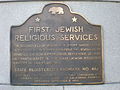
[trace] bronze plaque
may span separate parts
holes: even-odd
[[[103,54],[102,35],[101,26],[99,25],[95,25],[91,24],[82,17],[81,15],[71,12],[68,6],[64,4],[56,3],[51,3],[53,4],[49,4],[44,7],[42,13],[40,13],[33,15],[26,21],[21,25],[19,26],[13,26],[12,25],[10,34],[11,56],[11,84],[14,85],[63,85],[68,84],[66,85],[73,84],[99,84],[103,83]]]

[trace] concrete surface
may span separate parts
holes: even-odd
[[[45,5],[53,2],[20,2],[4,3],[0,3],[0,90],[46,90],[88,90],[86,89],[94,90],[108,90],[106,89],[113,90],[120,90],[120,44],[120,3],[102,2],[68,2],[64,1],[66,2],[61,2],[68,5],[72,10],[73,11],[79,13],[87,19],[90,23],[102,25],[104,33],[104,57],[105,83],[107,84],[99,85],[89,85],[69,86],[36,86],[38,87],[32,86],[11,86],[10,83],[10,39],[10,27],[13,25],[19,25],[23,23],[29,17],[34,14],[39,13],[40,13],[44,6]]]

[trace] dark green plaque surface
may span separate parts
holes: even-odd
[[[11,56],[11,84],[14,85],[53,85],[74,84],[98,84],[103,83],[103,60],[103,56],[102,37],[101,26],[99,25],[95,25],[91,24],[87,21],[80,15],[72,12],[70,11],[69,7],[63,4],[55,3],[51,3],[53,4],[49,4],[44,7],[42,13],[40,13],[33,15],[26,21],[21,25],[19,26],[13,26],[12,25],[10,34]]]

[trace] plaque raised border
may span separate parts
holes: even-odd
[[[95,25],[90,23],[82,16],[76,13],[71,11],[71,10],[67,5],[60,3],[50,3],[52,4],[47,4],[43,9],[42,13],[36,14],[35,14],[30,17],[21,25],[17,26],[13,26],[11,27],[10,38],[10,44],[11,62],[11,84],[14,85],[71,85],[88,84],[100,84],[104,83],[104,79],[103,58],[103,33],[101,27],[101,25]],[[16,40],[20,41],[20,40],[24,43],[20,37],[21,36],[15,36],[16,34],[23,33],[23,35],[25,30],[21,31],[19,30],[23,30],[20,28],[26,24],[27,24],[28,27],[31,24],[29,23],[34,23],[33,27],[37,22],[37,24],[38,26],[41,24],[38,24],[40,21],[40,20],[44,18],[44,16],[40,17],[40,15],[45,14],[47,15],[48,13],[52,15],[50,16],[53,20],[55,16],[56,17],[58,18],[59,15],[63,18],[65,19],[64,14],[68,15],[68,17],[71,17],[71,22],[72,23],[68,23],[74,26],[77,25],[84,25],[85,22],[86,26],[87,24],[89,28],[85,28],[87,29],[91,28],[95,30],[98,29],[98,33],[97,31],[92,34],[100,33],[99,34],[101,35],[98,35],[100,46],[99,45],[100,51],[98,54],[100,55],[100,67],[99,65],[99,61],[96,60],[97,63],[94,63],[93,65],[98,65],[99,69],[98,68],[99,73],[96,68],[91,67],[92,66],[92,63],[89,63],[91,68],[91,70],[92,71],[79,71],[80,74],[80,72],[87,73],[83,75],[86,75],[90,73],[88,72],[92,72],[95,73],[92,70],[96,70],[95,72],[97,73],[94,74],[98,74],[98,73],[101,74],[95,77],[99,77],[99,79],[94,80],[95,76],[93,75],[94,76],[86,76],[87,79],[84,80],[80,79],[78,83],[77,79],[76,80],[77,82],[74,82],[74,79],[71,79],[71,81],[69,76],[68,79],[65,83],[64,80],[64,78],[62,83],[61,79],[57,79],[59,80],[57,82],[52,82],[52,78],[50,82],[46,83],[42,82],[44,83],[38,81],[38,83],[36,83],[35,84],[34,79],[32,79],[29,81],[28,82],[26,78],[26,83],[24,79],[23,80],[19,78],[23,78],[23,74],[19,74],[22,73],[22,70],[20,71],[19,69],[15,70],[14,68],[19,67],[19,68],[23,67],[27,67],[25,65],[21,64],[20,65],[16,63],[22,63],[19,60],[21,59],[17,57],[19,56],[15,56],[16,54],[17,49],[21,43],[19,43],[18,42],[18,46],[16,45],[17,43],[15,40]],[[90,34],[89,37],[90,40],[97,40],[95,35],[91,37],[91,36],[90,32],[87,32],[87,34]],[[69,74],[75,71],[68,72],[63,71],[63,76],[62,76],[61,72],[60,74],[61,76],[58,75],[58,78],[61,78],[64,76],[64,74],[67,75],[66,72],[68,73]],[[63,22],[64,24],[70,26],[66,23],[69,21],[70,21],[69,19],[67,19],[68,21],[60,21],[60,19],[59,18],[60,24]],[[80,67],[81,69],[82,70],[87,70],[90,68],[85,67],[85,68]],[[73,67],[75,67],[71,65],[77,61],[72,61],[70,65]],[[38,78],[43,77],[38,75],[37,79]],[[79,76],[79,78],[85,78],[85,77],[80,76],[82,77]],[[31,76],[31,78],[36,78],[35,77],[35,76]],[[42,25],[47,25],[46,22],[44,21],[45,24]],[[82,30],[80,28],[81,31],[77,32],[80,33],[81,33]],[[73,74],[74,77],[70,77],[72,78],[75,78],[74,73]],[[69,64],[66,63],[67,68]],[[65,43],[67,42],[63,42],[61,45]],[[33,65],[31,63],[31,66],[27,66],[30,67]],[[64,32],[62,31],[62,29],[60,33]],[[94,39],[90,39],[93,37],[94,37]],[[24,74],[25,76],[25,73],[29,73],[27,72],[25,72]],[[73,32],[77,34],[75,31]],[[78,44],[80,43],[75,42]],[[53,57],[52,55],[50,58]],[[58,19],[55,19],[57,21]],[[81,22],[78,21],[81,20]],[[22,28],[25,29],[25,28],[26,27]],[[56,34],[53,32],[52,32],[52,33]],[[88,44],[91,42],[87,41],[89,42]],[[93,53],[92,50],[91,53]],[[97,54],[95,53],[94,53],[95,55]],[[53,27],[55,28],[54,25]],[[78,27],[81,28],[83,27]],[[87,56],[86,53],[85,55]],[[78,63],[74,64],[75,65]],[[77,65],[78,66],[79,66],[79,64]],[[82,64],[80,64],[81,65],[82,67]],[[50,77],[48,80],[49,81]],[[88,78],[93,78],[91,79]],[[47,19],[49,19],[48,17]],[[56,23],[55,25],[57,25]],[[32,30],[31,28],[30,30]],[[17,31],[18,29],[18,33]],[[33,33],[32,31],[31,33]],[[50,34],[49,32],[48,34]],[[67,32],[66,34],[68,34]],[[12,39],[16,39],[14,40]],[[81,42],[80,44],[82,44]],[[97,47],[96,45],[95,47]],[[59,58],[61,58],[60,56]],[[26,63],[25,61],[24,63]],[[32,63],[34,63],[33,61]],[[85,64],[84,62],[83,64]],[[56,66],[55,68],[57,68]],[[32,72],[31,74],[33,74]],[[39,72],[38,74],[40,74]],[[40,80],[42,80],[41,78]],[[52,22],[51,23],[52,25]],[[75,24],[76,23],[78,24]],[[53,31],[53,28],[52,29]],[[59,36],[59,33],[58,34]],[[16,37],[18,38],[15,38]],[[84,44],[84,41],[83,42]],[[19,59],[16,59],[17,58]],[[19,62],[16,62],[17,61]],[[24,69],[23,71],[24,72]]]

